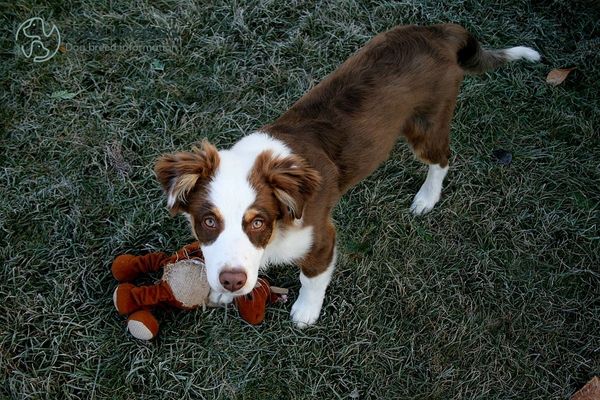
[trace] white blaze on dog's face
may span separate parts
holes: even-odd
[[[273,216],[265,210],[257,209],[253,207],[257,197],[256,189],[251,187],[248,177],[255,160],[241,156],[231,151],[220,151],[220,164],[213,179],[207,185],[206,200],[214,209],[208,212],[208,218],[215,217],[220,233],[213,241],[200,244],[204,255],[210,287],[217,292],[227,291],[222,285],[219,279],[221,273],[228,270],[235,271],[240,271],[246,274],[246,281],[241,288],[233,293],[238,294],[245,294],[251,291],[257,282],[259,265],[264,251],[264,241],[257,241],[254,237],[265,233],[272,222]],[[192,209],[193,228],[199,238],[206,234],[207,224],[202,219],[207,217]]]
[[[300,217],[305,202],[318,187],[320,177],[299,158],[291,155],[286,146],[264,134],[257,133],[242,139],[231,149],[218,152],[213,146],[205,142],[202,149],[189,153],[179,153],[162,157],[157,163],[155,170],[168,196],[168,204],[172,211],[185,213],[191,223],[192,231],[200,243],[204,256],[209,284],[214,292],[241,295],[249,293],[256,284],[265,249],[273,236],[274,230],[292,222],[295,217]]]

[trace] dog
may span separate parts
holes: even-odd
[[[399,26],[376,36],[301,98],[277,120],[244,137],[229,149],[220,151],[206,141],[192,151],[162,156],[155,165],[155,173],[166,193],[168,207],[173,214],[182,213],[187,217],[204,254],[213,302],[228,303],[235,297],[249,293],[256,284],[259,270],[271,264],[285,263],[299,265],[301,286],[298,297],[291,309],[291,318],[298,327],[306,327],[317,322],[336,261],[336,232],[330,213],[343,194],[374,171],[389,155],[399,137],[404,137],[417,158],[428,165],[428,173],[410,208],[416,216],[431,210],[440,198],[443,182],[449,167],[449,132],[460,84],[465,73],[481,73],[513,60],[539,61],[540,54],[531,48],[519,46],[500,50],[485,50],[471,34],[459,25],[443,24],[430,26]]]

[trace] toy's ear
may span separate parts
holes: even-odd
[[[282,215],[284,219],[298,219],[302,217],[305,204],[314,194],[320,186],[321,181],[321,177],[317,171],[312,168],[300,157],[295,155],[291,155],[286,157],[276,157],[269,151],[265,151],[258,156],[255,166],[255,169],[267,185],[271,187],[274,195],[279,202]]]
[[[156,163],[154,169],[157,177],[167,195],[167,204],[173,215],[180,211],[187,211],[187,196],[198,184],[205,184],[213,177],[215,172],[219,165],[219,155],[215,146],[204,140],[200,148],[193,148],[191,152],[183,152],[161,156]]]

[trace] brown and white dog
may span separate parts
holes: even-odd
[[[411,211],[416,215],[428,212],[439,201],[443,180],[448,170],[450,125],[460,84],[465,73],[480,73],[512,60],[522,59],[537,61],[541,57],[535,50],[525,47],[515,47],[502,50],[484,50],[466,30],[457,24],[427,26],[400,26],[378,35],[300,99],[276,121],[245,137],[228,150],[219,150],[205,141],[201,149],[164,156],[157,161],[155,171],[168,197],[168,207],[175,213],[180,212],[186,215],[204,254],[214,301],[229,302],[235,296],[249,293],[256,284],[259,269],[273,263],[290,263],[300,266],[301,290],[291,310],[292,320],[300,327],[314,324],[319,316],[325,292],[331,278],[336,259],[335,228],[331,218],[332,209],[347,190],[374,171],[388,156],[398,138],[403,135],[419,160],[429,165],[429,171],[411,206]]]

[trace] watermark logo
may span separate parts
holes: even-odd
[[[58,52],[61,42],[60,33],[57,27],[53,24],[47,23],[40,17],[34,17],[25,21],[19,26],[15,35],[15,41],[21,53],[27,58],[32,60],[37,63],[45,62],[52,58]]]

